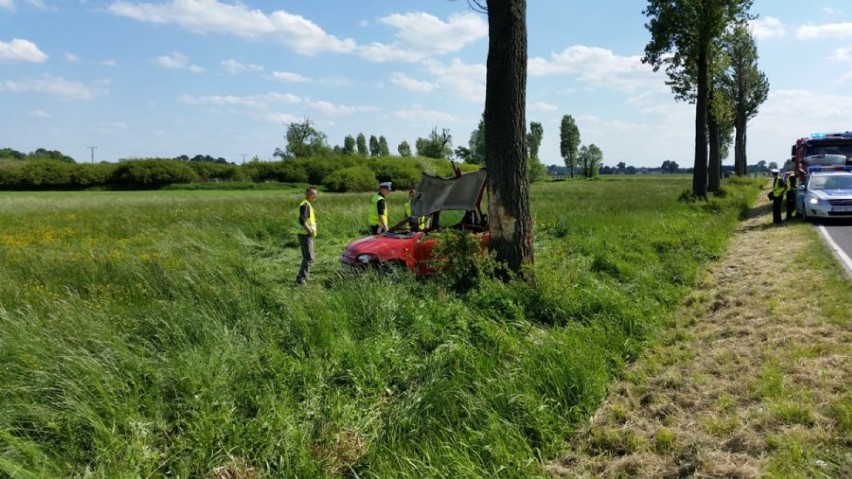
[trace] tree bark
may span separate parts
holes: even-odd
[[[708,41],[707,36],[703,31],[700,35],[698,49],[698,70],[695,127],[694,170],[693,177],[693,193],[697,196],[703,198],[707,196],[708,143],[707,138],[707,120],[708,102],[709,70]]]
[[[711,106],[708,110],[708,117],[709,153],[708,176],[708,190],[711,192],[717,192],[721,190],[721,136],[719,124],[713,110],[713,97],[714,93],[711,88],[709,92],[708,102]]]
[[[525,118],[527,59],[526,0],[489,0],[487,4],[489,27],[489,47],[487,65],[485,115],[485,136],[486,166],[488,170],[490,194],[489,210],[490,250],[495,252],[497,261],[505,264],[510,271],[517,273],[532,285],[535,281],[533,270],[524,267],[534,263],[531,213],[529,201],[529,182],[527,169],[526,123]]]
[[[735,163],[738,175],[743,176],[747,174],[746,140],[746,122],[742,114],[737,113],[735,121]]]

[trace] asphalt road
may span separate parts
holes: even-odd
[[[844,224],[827,224],[818,226],[819,231],[824,237],[829,246],[845,267],[848,273],[852,276],[852,224],[848,223]]]

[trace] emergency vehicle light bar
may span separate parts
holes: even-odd
[[[846,132],[826,133],[813,133],[810,135],[810,139],[815,139],[838,138],[852,138],[852,131],[844,131]]]
[[[808,173],[816,172],[837,171],[841,171],[852,172],[852,166],[831,165],[829,166],[812,166],[808,168]]]

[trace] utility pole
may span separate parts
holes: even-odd
[[[245,161],[247,154],[243,153],[242,156],[242,164],[245,164]]]
[[[86,147],[90,149],[91,157],[91,162],[94,163],[94,150],[98,147],[96,146],[87,146],[89,147]]]

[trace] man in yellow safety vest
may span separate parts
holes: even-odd
[[[383,182],[379,184],[379,191],[373,195],[371,202],[371,206],[368,218],[368,223],[370,228],[371,234],[379,234],[388,230],[388,210],[386,202],[386,198],[390,193],[392,189],[392,182]]]
[[[317,233],[317,225],[314,210],[312,205],[317,196],[317,191],[315,187],[310,186],[306,189],[305,198],[299,205],[298,210],[298,219],[296,233],[300,244],[302,256],[302,260],[299,271],[296,278],[296,283],[301,285],[307,282],[311,266],[314,260],[314,239]]]
[[[772,199],[773,223],[777,225],[783,224],[782,215],[782,205],[785,199],[785,194],[787,190],[787,185],[783,178],[781,177],[777,168],[774,168],[770,170],[773,177],[772,190],[771,189]]]
[[[406,219],[408,219],[408,226],[411,231],[424,231],[426,228],[426,217],[424,216],[416,217],[418,218],[413,217],[413,208],[412,203],[416,194],[416,190],[410,188],[408,200],[404,205],[404,214]]]

